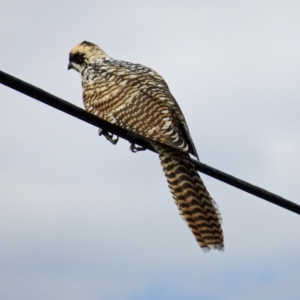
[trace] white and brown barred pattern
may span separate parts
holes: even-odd
[[[69,68],[74,68],[82,74],[83,98],[86,110],[114,124],[152,140],[152,144],[157,151],[172,194],[180,212],[195,236],[198,243],[204,251],[212,249],[224,250],[223,235],[221,224],[221,217],[215,203],[206,189],[198,173],[189,158],[189,152],[198,158],[197,152],[189,132],[187,124],[179,106],[171,94],[167,85],[161,76],[151,69],[141,65],[115,60],[106,55],[98,46],[88,42],[83,42],[71,50]]]
[[[216,204],[209,194],[204,184],[190,159],[188,154],[170,147],[154,142],[153,145],[158,152],[165,175],[167,179],[170,190],[181,215],[186,222],[193,233],[199,245],[205,252],[214,249],[223,250],[224,246],[223,241],[223,233],[220,224],[221,220],[221,216],[216,206]]]

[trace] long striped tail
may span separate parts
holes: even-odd
[[[221,216],[218,210],[215,202],[211,197],[206,188],[190,158],[188,153],[176,149],[168,146],[153,142],[153,146],[156,150],[158,152],[165,175],[167,179],[170,190],[181,215],[186,222],[193,233],[199,245],[203,251],[207,252],[212,249],[224,250],[223,233],[221,226]]]

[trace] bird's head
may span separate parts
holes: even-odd
[[[83,41],[83,42],[74,47],[70,52],[69,57],[69,61],[68,70],[73,69],[81,73],[84,71],[87,66],[95,62],[100,59],[109,58],[106,54],[101,48],[94,44],[86,41]]]

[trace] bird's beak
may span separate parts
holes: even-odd
[[[74,68],[71,62],[69,62],[68,66],[68,70],[73,69],[74,69]]]

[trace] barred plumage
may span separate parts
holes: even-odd
[[[212,249],[224,250],[223,235],[221,224],[221,217],[215,203],[206,189],[189,156],[189,152],[198,159],[197,151],[191,138],[187,124],[181,110],[162,77],[153,70],[144,66],[110,58],[105,52],[96,45],[88,42],[83,42],[71,50],[69,60],[69,66],[82,74],[83,99],[86,110],[112,123],[145,137],[150,140],[159,155],[164,172],[174,199],[182,216],[185,220],[193,233],[198,243],[204,251]]]

